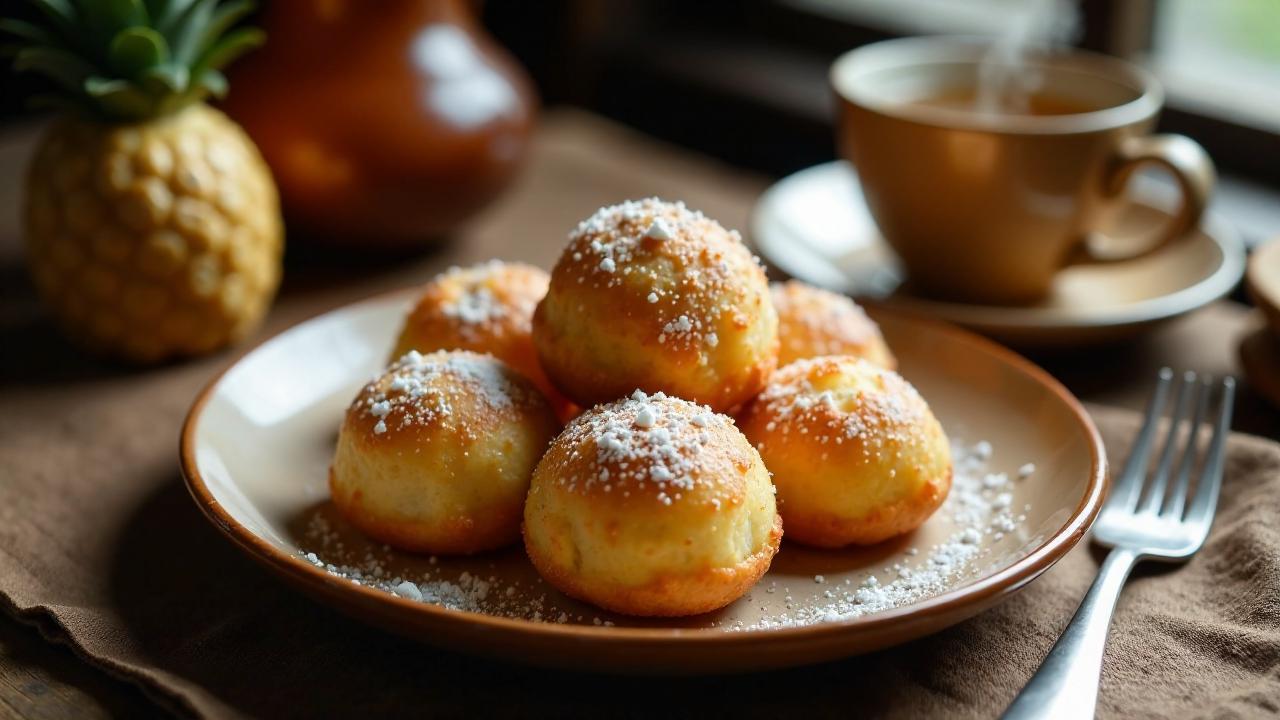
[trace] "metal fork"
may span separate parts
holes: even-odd
[[[1225,443],[1233,408],[1234,380],[1229,377],[1216,384],[1187,371],[1176,388],[1173,408],[1154,472],[1148,481],[1147,471],[1157,429],[1173,382],[1173,372],[1166,367],[1160,371],[1143,426],[1093,529],[1093,542],[1112,549],[1071,622],[1034,675],[1003,715],[1005,719],[1054,718],[1093,718],[1104,649],[1112,613],[1130,571],[1141,560],[1185,562],[1202,547],[1211,526],[1222,481]],[[1214,387],[1221,387],[1211,439],[1189,504],[1190,480],[1196,463],[1201,425],[1210,409]],[[1183,447],[1171,490],[1168,486],[1179,445]]]

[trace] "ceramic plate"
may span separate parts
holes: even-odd
[[[1210,212],[1202,228],[1143,258],[1118,263],[1074,266],[1059,273],[1049,296],[1037,305],[1012,307],[986,306],[945,302],[913,296],[903,284],[903,274],[893,254],[879,234],[865,204],[855,173],[847,163],[839,161],[811,167],[779,181],[762,196],[753,214],[751,239],[761,256],[791,276],[835,291],[880,298],[886,303],[949,321],[1020,347],[1066,346],[1121,339],[1203,306],[1229,293],[1244,273],[1245,247],[1229,224]],[[1153,232],[1168,221],[1169,214],[1161,208],[1169,195],[1161,185],[1141,177],[1134,194],[1143,200],[1119,207],[1106,228],[1118,237],[1133,237]]]
[[[326,472],[341,415],[359,387],[379,370],[411,297],[401,293],[348,307],[301,324],[249,352],[203,391],[191,409],[182,435],[181,460],[188,487],[204,514],[239,547],[302,590],[360,619],[444,648],[546,665],[626,672],[721,672],[802,664],[870,651],[940,630],[991,606],[1042,573],[1080,540],[1097,512],[1104,490],[1104,455],[1098,433],[1075,399],[1045,373],[1009,352],[963,331],[898,314],[875,312],[906,374],[930,403],[965,458],[947,504],[917,532],[873,548],[819,552],[785,542],[767,576],[746,597],[716,613],[685,619],[639,620],[609,614],[563,597],[540,581],[520,548],[464,559],[412,557],[369,542],[343,524],[328,502]]]

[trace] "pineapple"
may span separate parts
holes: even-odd
[[[230,29],[250,9],[247,1],[219,4],[219,0],[27,0],[42,12],[40,24],[0,19],[0,30],[15,38],[14,68],[45,74],[58,91],[40,100],[66,112],[48,128],[29,168],[25,197],[25,230],[30,270],[42,297],[73,340],[106,354],[142,363],[209,352],[242,338],[259,324],[274,294],[280,278],[283,233],[277,192],[265,162],[242,128],[201,100],[227,90],[220,67],[263,39],[257,29]]]

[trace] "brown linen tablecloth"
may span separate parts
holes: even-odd
[[[2,415],[0,461],[7,478],[0,492],[0,594],[9,608],[108,671],[135,681],[158,700],[183,711],[214,717],[242,713],[259,717],[517,713],[610,715],[625,713],[774,715],[789,711],[897,716],[994,716],[1015,695],[1064,626],[1096,571],[1097,556],[1081,546],[1030,587],[993,610],[938,635],[867,657],[762,675],[703,678],[615,678],[539,670],[467,658],[402,640],[348,619],[291,591],[231,546],[196,510],[177,475],[172,456],[186,388],[177,379],[124,390],[107,384],[68,394],[66,406]],[[1251,715],[1280,709],[1280,445],[1239,433],[1231,438],[1220,514],[1207,547],[1188,566],[1175,570],[1141,568],[1120,602],[1104,667],[1100,716],[1122,718]],[[1116,463],[1136,428],[1134,413],[1092,408]],[[121,402],[121,392],[137,392],[136,402]]]
[[[199,716],[337,716],[403,714],[751,714],[992,716],[1013,697],[1065,625],[1095,572],[1097,556],[1081,546],[1029,588],[987,613],[938,635],[867,657],[755,676],[632,679],[545,671],[473,659],[415,644],[358,624],[286,588],[237,551],[202,518],[182,486],[175,461],[179,425],[193,395],[230,355],[138,372],[100,363],[66,346],[49,327],[14,261],[12,233],[5,233],[0,322],[0,605],[107,671],[138,684],[165,706]],[[1111,717],[1255,715],[1280,711],[1280,445],[1239,433],[1231,438],[1221,512],[1209,545],[1189,566],[1174,570],[1141,568],[1120,602],[1104,670],[1100,715]],[[499,256],[549,265],[565,230],[600,204],[647,193],[681,198],[740,228],[761,181],[677,154],[580,116],[550,118],[532,167],[517,189],[453,246],[424,258],[352,268],[315,261],[294,267],[264,336],[313,314],[383,289],[420,281],[446,264]],[[1122,458],[1137,421],[1134,413],[1091,406],[1115,462]]]

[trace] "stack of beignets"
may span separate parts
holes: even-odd
[[[897,363],[876,326],[850,299],[795,282],[771,285],[737,233],[683,205],[650,198],[603,208],[577,226],[549,277],[534,267],[496,262],[447,272],[429,283],[405,323],[388,372],[367,386],[348,410],[330,475],[335,504],[350,521],[376,539],[410,551],[466,554],[514,542],[522,522],[526,552],[545,580],[569,595],[620,613],[659,616],[705,613],[735,601],[766,572],[783,536],[821,547],[874,543],[916,528],[940,505],[951,485],[949,446],[941,427],[917,392],[893,370]],[[552,406],[567,418],[571,401],[588,408],[558,435]],[[740,411],[741,433],[727,414]]]

